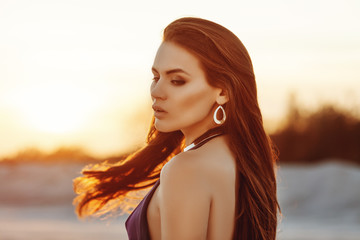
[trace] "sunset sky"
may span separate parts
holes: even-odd
[[[163,28],[172,21],[180,17],[189,16],[201,17],[220,23],[235,33],[248,49],[253,61],[258,87],[259,100],[268,129],[276,125],[284,115],[290,93],[296,93],[299,103],[310,110],[320,104],[329,102],[351,109],[360,108],[360,1],[353,0],[323,1],[315,0],[293,1],[284,0],[262,1],[220,1],[200,0],[164,1],[78,0],[0,0],[0,158],[28,147],[37,147],[48,152],[59,146],[80,146],[98,156],[114,154],[143,142],[151,116],[149,89],[152,77],[151,70],[153,58],[160,43]]]

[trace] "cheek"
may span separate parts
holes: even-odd
[[[210,110],[213,104],[212,93],[209,89],[205,88],[199,88],[193,87],[193,88],[187,91],[181,96],[181,100],[178,101],[179,106],[179,110],[184,114],[188,113],[194,116],[207,114]]]

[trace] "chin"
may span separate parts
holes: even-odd
[[[173,126],[170,126],[160,121],[162,120],[155,119],[155,121],[154,125],[157,131],[166,133],[173,132],[178,130],[180,129]]]

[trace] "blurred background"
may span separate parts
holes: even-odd
[[[149,92],[152,62],[161,40],[163,27],[179,17],[192,16],[205,18],[226,26],[239,37],[247,48],[252,58],[257,80],[259,100],[266,129],[279,150],[278,183],[278,195],[282,211],[282,218],[277,239],[360,239],[360,17],[360,2],[355,0],[324,1],[320,0],[288,1],[284,0],[224,1],[174,1],[156,0],[152,1],[18,0],[0,0],[0,235],[0,239],[127,239],[124,227],[125,215],[108,220],[79,221],[74,213],[72,181],[86,164],[121,156],[143,146],[152,113]]]

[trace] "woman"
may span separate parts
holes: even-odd
[[[276,235],[278,203],[276,196],[276,182],[274,170],[274,156],[270,141],[264,130],[261,113],[258,105],[255,78],[249,54],[239,39],[232,32],[217,24],[200,18],[181,18],[168,25],[164,31],[163,41],[157,52],[152,69],[154,76],[151,86],[151,97],[153,102],[154,116],[148,136],[146,146],[115,165],[83,171],[85,176],[75,180],[75,189],[80,194],[77,198],[77,213],[81,216],[106,211],[108,207],[115,206],[115,200],[124,202],[130,191],[153,187],[129,217],[126,223],[129,239],[270,239],[275,239]]]

